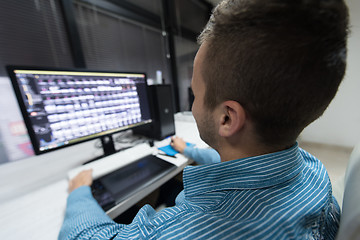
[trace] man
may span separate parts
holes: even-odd
[[[219,153],[222,162],[188,167],[184,170],[184,191],[177,197],[175,206],[156,213],[149,205],[144,206],[129,225],[117,224],[108,218],[92,197],[90,192],[91,172],[84,172],[70,182],[70,190],[74,190],[69,196],[65,219],[58,239],[264,239],[334,239],[338,228],[340,216],[339,207],[331,192],[331,183],[324,167],[319,160],[298,147],[296,139],[303,129],[322,114],[336,93],[345,72],[346,44],[348,17],[347,8],[342,0],[225,0],[217,6],[199,39],[201,45],[195,59],[192,86],[195,97],[192,110],[202,139]]]

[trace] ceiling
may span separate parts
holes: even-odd
[[[214,6],[215,6],[220,2],[222,1],[220,0],[205,0],[210,3]]]

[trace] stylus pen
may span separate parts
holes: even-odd
[[[167,154],[161,153],[157,153],[160,155],[166,156],[174,158],[176,158],[176,156],[172,156]]]

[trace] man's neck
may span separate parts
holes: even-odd
[[[234,145],[230,144],[222,144],[222,146],[217,147],[216,151],[217,150],[221,158],[222,162],[234,160],[244,158],[263,155],[280,151],[287,149],[290,146],[276,147],[269,147],[256,143],[252,144],[246,143],[248,144],[238,144]]]

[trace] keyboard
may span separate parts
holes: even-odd
[[[153,183],[173,170],[174,170],[178,167],[153,155],[148,155],[144,157],[102,177],[94,181],[91,187],[93,195],[101,207],[106,211],[110,209],[122,201],[139,191],[140,191]]]

